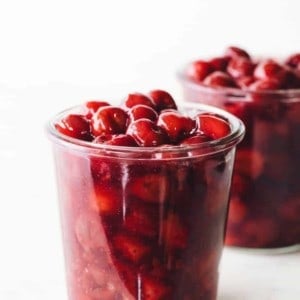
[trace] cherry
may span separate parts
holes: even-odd
[[[201,133],[196,133],[196,134],[183,140],[181,143],[181,145],[188,145],[199,144],[211,141],[212,139],[212,138],[203,133],[199,132]]]
[[[92,138],[90,131],[90,124],[88,120],[85,116],[81,115],[74,114],[70,114],[62,119],[59,123],[55,124],[55,128],[61,133],[70,137],[83,140],[90,141]]]
[[[152,99],[145,95],[141,93],[130,93],[124,101],[124,103],[127,108],[131,108],[136,105],[141,104],[148,106],[154,109],[155,109],[155,105],[152,100]]]
[[[195,119],[196,119],[198,130],[208,136],[214,139],[222,138],[230,134],[231,130],[230,126],[229,125],[226,121],[219,117],[215,115],[204,113],[200,114],[198,114]]]
[[[175,144],[179,142],[185,138],[191,135],[196,129],[196,124],[194,120],[188,117],[182,115],[177,112],[164,112],[159,115],[159,117],[157,123],[157,125],[163,128],[168,135],[171,142]]]
[[[268,80],[277,80],[282,85],[286,79],[287,73],[285,69],[285,68],[275,61],[271,59],[268,59],[263,61],[258,64],[254,71],[254,75],[257,79]]]
[[[202,82],[208,75],[214,71],[211,64],[209,62],[202,60],[198,60],[189,65],[187,72],[187,76],[194,80]]]
[[[133,121],[144,118],[147,119],[154,121],[156,121],[158,117],[158,115],[154,109],[150,107],[145,105],[140,104],[132,107],[129,111],[129,116],[131,121]]]
[[[274,78],[269,78],[271,79],[265,79],[257,80],[248,86],[249,90],[256,91],[275,90],[280,89],[282,86],[282,82]]]
[[[148,147],[153,147],[160,146],[160,145],[168,143],[168,139],[166,134],[161,127],[157,126],[154,122],[148,119],[140,119],[135,121],[130,124],[127,130],[127,134],[131,135],[135,140],[139,146]]]
[[[292,55],[286,60],[286,64],[293,68],[299,69],[300,71],[300,53],[297,53]]]
[[[240,57],[244,57],[245,58],[250,59],[250,55],[244,50],[238,47],[232,46],[231,46],[226,49],[225,54],[226,55],[232,58]]]
[[[233,79],[227,74],[223,72],[219,71],[216,71],[207,76],[203,82],[206,85],[213,87],[236,87],[236,85]]]
[[[173,109],[177,110],[177,107],[175,102],[172,96],[167,92],[163,90],[153,90],[149,92],[149,95],[152,99],[155,104],[156,108],[157,111],[159,112],[165,109]]]
[[[125,133],[127,125],[128,120],[128,116],[126,112],[122,109],[118,107],[110,106],[105,106],[100,108],[99,108],[92,118],[92,133],[96,136],[103,134],[110,134]]]
[[[251,84],[255,82],[255,78],[252,76],[242,76],[244,77],[240,77],[236,79],[237,84],[242,90],[244,89],[248,89],[248,88]]]
[[[228,56],[220,56],[222,57],[218,57],[212,58],[212,59],[208,61],[211,66],[213,70],[220,71],[221,71],[225,72],[227,68],[228,64],[230,60],[230,57]]]
[[[251,76],[253,73],[255,66],[255,64],[248,59],[243,57],[239,57],[232,59],[229,63],[227,69],[227,71],[232,77],[237,78],[243,77],[246,76]]]
[[[108,134],[104,134],[96,137],[93,141],[93,143],[103,144],[119,146],[125,146],[132,147],[137,146],[137,144],[133,138],[129,135],[123,134],[118,134],[114,135]]]
[[[89,101],[85,103],[85,106],[88,110],[86,117],[90,119],[100,107],[109,106],[110,106],[110,104],[104,101],[100,101],[92,100],[94,101]]]
[[[137,145],[136,141],[134,140],[132,136],[125,134],[118,134],[120,135],[115,135],[109,140],[104,144],[119,146],[136,147]]]

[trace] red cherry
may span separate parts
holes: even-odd
[[[131,135],[135,140],[139,146],[148,147],[153,147],[168,143],[168,139],[166,134],[161,127],[157,126],[153,121],[146,119],[140,119],[135,121],[130,124],[127,130],[127,134]]]
[[[199,130],[208,136],[214,139],[218,139],[226,136],[231,133],[231,129],[229,125],[226,121],[219,117],[214,115],[203,113],[202,114],[198,114],[196,117],[196,121],[198,126],[198,130]]]
[[[244,50],[238,47],[232,46],[231,46],[226,49],[225,54],[226,55],[232,58],[241,57],[247,58],[250,59],[250,55]]]
[[[142,118],[147,119],[154,121],[156,121],[158,117],[158,115],[156,111],[152,108],[148,106],[140,104],[132,107],[129,111],[129,116],[132,122]]]
[[[133,138],[132,136],[125,134],[118,134],[120,135],[115,135],[109,140],[104,144],[119,146],[135,147],[138,146],[136,142]]]
[[[217,71],[221,71],[225,72],[227,68],[228,64],[230,60],[230,57],[228,56],[224,56],[220,57],[216,57],[208,61],[211,66],[212,66],[213,70]]]
[[[55,124],[55,128],[61,133],[70,137],[71,137],[83,140],[90,141],[92,138],[90,130],[90,124],[88,120],[85,116],[74,114],[70,114],[64,118],[58,123]]]
[[[109,106],[110,106],[110,104],[104,101],[98,101],[92,100],[94,101],[89,101],[85,103],[85,107],[89,110],[88,111],[86,115],[87,118],[91,118],[94,114],[100,107]]]
[[[293,68],[296,68],[300,70],[300,53],[297,53],[292,55],[286,60],[286,64]]]
[[[268,80],[273,79],[271,80],[276,80],[280,82],[280,84],[283,84],[286,79],[287,73],[286,69],[281,65],[275,61],[271,59],[270,59],[262,61],[258,64],[254,71],[254,75],[257,79]]]
[[[202,60],[197,60],[188,66],[187,74],[191,79],[202,82],[208,75],[214,71],[214,70],[209,62]]]
[[[211,141],[212,139],[212,138],[203,133],[198,133],[194,135],[185,139],[181,142],[181,145],[190,145],[199,144]]]
[[[128,120],[128,116],[124,110],[118,107],[110,106],[106,106],[98,109],[94,115],[92,119],[92,131],[95,136],[106,134],[110,134],[125,133]]]
[[[118,233],[114,238],[113,241],[115,249],[117,249],[121,254],[124,257],[133,263],[136,264],[140,263],[141,261],[146,259],[151,253],[151,249],[149,245],[143,242],[137,238],[138,237],[127,235],[122,233]]]
[[[149,174],[135,178],[133,178],[129,181],[128,188],[129,193],[134,196],[146,202],[151,203],[164,203],[166,200],[170,192],[170,184],[169,180],[167,176],[163,174],[149,173]]]
[[[239,78],[245,76],[251,76],[253,73],[255,66],[255,64],[248,59],[243,57],[239,57],[232,59],[229,63],[227,68],[227,72],[234,78]]]
[[[183,249],[187,246],[188,232],[187,227],[183,224],[179,216],[174,213],[170,213],[164,221],[163,224],[163,233],[164,241],[166,245],[167,248],[176,249]]]
[[[148,276],[143,276],[142,281],[142,292],[141,290],[142,299],[153,300],[157,300],[170,299],[172,298],[171,294],[172,290],[170,286],[166,284],[157,278]]]
[[[119,146],[123,146],[134,147],[138,146],[134,139],[129,135],[123,134],[118,134],[114,135],[108,134],[104,134],[96,137],[93,141],[93,143],[103,144]]]
[[[157,125],[161,127],[165,130],[168,135],[171,142],[175,144],[176,144],[185,138],[191,135],[196,129],[196,124],[194,120],[189,117],[184,116],[177,112],[164,112],[159,115],[159,117],[157,123]]]
[[[140,104],[148,106],[154,109],[155,109],[155,105],[152,100],[152,99],[145,95],[141,93],[132,93],[128,95],[124,102],[124,103],[127,108],[131,108],[136,105]]]
[[[206,85],[213,87],[236,87],[236,85],[233,79],[227,74],[223,72],[219,71],[216,71],[207,76],[203,82]]]
[[[269,79],[265,79],[257,80],[248,86],[249,90],[255,91],[274,90],[280,89],[282,87],[282,83],[279,80],[271,78]]]
[[[255,78],[252,76],[244,76],[236,79],[237,84],[242,90],[247,89],[248,89],[248,88],[251,84],[255,82]]]
[[[149,92],[149,95],[152,99],[156,106],[156,110],[159,112],[165,109],[175,109],[176,111],[177,107],[176,104],[172,96],[167,92],[163,90],[153,90]]]

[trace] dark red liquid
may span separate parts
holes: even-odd
[[[222,251],[233,160],[233,150],[199,157],[195,151],[184,158],[160,159],[142,154],[139,159],[133,156],[125,158],[111,155],[93,155],[81,153],[58,146],[55,151],[66,262],[68,289],[70,300],[81,300],[139,299],[148,300],[216,300],[219,261]]]
[[[274,248],[290,246],[300,243],[300,92],[280,94],[276,92],[238,92],[239,97],[232,92],[207,90],[204,86],[194,87],[185,85],[184,90],[184,96],[186,100],[210,104],[220,107],[234,114],[244,122],[246,129],[246,134],[241,144],[237,146],[236,160],[233,179],[232,190],[226,237],[226,245],[256,248]]]

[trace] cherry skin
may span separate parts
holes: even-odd
[[[198,130],[213,139],[217,139],[222,138],[230,134],[231,130],[230,126],[229,125],[226,121],[219,117],[211,114],[205,113],[201,113],[203,114],[198,114],[196,117],[196,121],[198,126]]]
[[[125,146],[132,147],[137,146],[137,144],[133,138],[132,137],[132,136],[125,134],[114,134],[116,135],[108,134],[104,134],[96,137],[93,141],[93,143],[99,144],[103,144],[119,146]]]
[[[162,128],[158,126],[152,121],[148,119],[140,119],[131,123],[128,128],[126,133],[134,138],[138,145],[144,147],[154,147],[159,146],[163,144],[167,144],[168,142],[167,134],[164,132]]]
[[[148,106],[154,109],[155,109],[155,105],[152,100],[152,99],[145,95],[141,93],[130,93],[124,101],[124,103],[127,108],[131,108],[136,105],[140,104]]]
[[[220,71],[216,71],[207,76],[203,82],[206,85],[213,87],[236,87],[236,85],[233,79],[226,73]]]
[[[171,142],[172,143],[176,144],[187,137],[191,135],[196,129],[196,122],[192,119],[189,117],[184,116],[177,112],[164,112],[159,115],[159,117],[157,123],[157,125],[163,128],[168,135]]]
[[[209,62],[202,60],[198,60],[189,65],[187,72],[188,77],[196,81],[202,82],[208,75],[214,71],[214,70]]]
[[[55,124],[55,128],[61,133],[70,137],[82,140],[90,141],[92,138],[90,127],[90,124],[88,120],[85,116],[81,115],[74,114],[70,114],[61,120],[59,123]]]
[[[100,107],[109,106],[111,105],[107,102],[103,101],[99,101],[93,100],[94,101],[89,101],[85,103],[85,107],[86,107],[88,111],[86,115],[86,117],[90,119],[96,112]]]
[[[266,80],[267,79],[277,80],[281,83],[279,84],[284,84],[285,79],[286,81],[287,72],[283,66],[273,60],[269,59],[259,63],[255,69],[254,74],[254,76],[258,79]]]
[[[282,87],[282,83],[279,80],[271,78],[269,79],[265,79],[257,80],[248,86],[249,90],[256,91],[275,90],[279,89]]]
[[[128,113],[131,121],[133,121],[144,118],[147,119],[154,121],[156,121],[158,117],[158,115],[156,111],[150,107],[145,105],[139,104],[140,105],[136,105],[131,108]]]
[[[238,47],[232,46],[231,46],[226,49],[225,54],[226,55],[232,58],[240,57],[244,57],[245,58],[250,59],[250,55],[244,50]]]
[[[243,90],[249,89],[248,88],[251,84],[255,82],[255,78],[252,76],[245,76],[243,77],[238,78],[237,77],[236,82],[238,86],[239,87]]]
[[[214,71],[220,71],[225,72],[227,68],[229,61],[230,61],[230,57],[228,56],[220,56],[222,57],[218,57],[212,58],[212,59],[208,61]]]
[[[172,96],[167,92],[163,90],[153,90],[149,92],[149,95],[152,99],[156,107],[156,109],[159,113],[160,112],[165,109],[173,109],[177,110],[177,107],[175,102]]]
[[[190,145],[199,144],[211,141],[213,140],[212,138],[203,133],[198,133],[185,139],[181,142],[181,145]]]
[[[291,67],[294,68],[296,68],[300,70],[300,53],[297,53],[292,55],[286,60],[286,64]]]
[[[127,125],[128,119],[128,115],[124,110],[119,107],[109,106],[106,106],[99,108],[92,118],[92,131],[95,137],[102,134],[112,134],[125,133]]]
[[[227,72],[234,78],[239,78],[245,76],[249,76],[253,75],[254,67],[255,69],[255,64],[248,59],[243,57],[237,57],[239,58],[232,59],[229,63],[227,68]]]

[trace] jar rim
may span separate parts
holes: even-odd
[[[46,133],[51,141],[64,147],[69,148],[75,151],[93,154],[105,153],[110,154],[123,154],[127,155],[134,154],[148,154],[171,153],[171,154],[178,153],[186,153],[195,150],[205,150],[202,155],[212,154],[233,147],[241,141],[245,133],[245,128],[244,124],[240,119],[228,112],[219,108],[210,105],[194,103],[183,103],[179,105],[179,109],[185,109],[190,111],[194,110],[196,112],[211,113],[221,117],[229,122],[231,129],[231,133],[228,135],[222,138],[197,144],[185,145],[164,145],[156,147],[135,147],[111,145],[90,142],[70,137],[61,133],[55,128],[55,124],[65,116],[71,113],[79,110],[82,106],[74,106],[66,109],[57,114],[51,119],[47,121],[45,129],[46,129]]]

